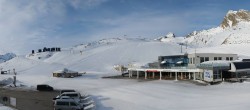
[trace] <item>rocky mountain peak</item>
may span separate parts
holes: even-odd
[[[175,34],[171,32],[170,32],[164,37],[167,38],[175,38]]]
[[[189,37],[197,35],[199,33],[197,31],[193,31],[193,32],[188,34],[187,36],[186,34],[186,38],[190,38]]]
[[[242,10],[237,11],[229,10],[225,17],[224,18],[220,26],[223,28],[225,28],[235,26],[240,22],[245,21],[249,22],[250,20],[250,12],[246,10],[240,9]]]
[[[159,37],[159,38],[153,40],[157,40],[163,42],[170,42],[171,41],[176,37],[174,33],[170,32],[167,34],[167,35]]]

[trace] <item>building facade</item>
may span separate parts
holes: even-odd
[[[238,58],[237,54],[215,53],[194,53],[190,54],[179,55],[163,56],[159,56],[158,59],[158,64],[159,64],[158,68],[153,68],[149,67],[143,68],[130,68],[128,69],[129,75],[129,77],[137,76],[135,77],[138,78],[142,76],[146,79],[149,78],[170,79],[180,80],[185,79],[202,80],[210,83],[219,82],[223,81],[223,79],[235,79],[238,81],[244,77],[246,77],[250,76],[250,60],[248,61],[234,61],[238,59]]]
[[[167,69],[168,68],[183,67],[187,67],[188,65],[188,61],[189,63],[188,59],[188,55],[174,55],[170,56],[160,56],[158,57],[158,61],[159,67],[163,69],[163,68]]]
[[[232,54],[216,53],[191,53],[193,54],[188,54],[188,62],[189,60],[188,66],[191,67],[196,68],[197,65],[203,62],[210,61],[216,61],[220,60],[229,61],[234,61],[238,58],[237,54]]]

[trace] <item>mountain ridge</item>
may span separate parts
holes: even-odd
[[[209,29],[200,31],[194,31],[186,36],[185,38],[185,42],[189,42],[187,43],[191,46],[202,47],[208,47],[221,45],[238,44],[250,44],[250,32],[247,30],[250,30],[250,12],[246,10],[240,9],[242,10],[236,11],[229,10],[227,14],[225,16],[221,24],[218,26],[214,28]]]
[[[237,11],[229,10],[225,17],[224,18],[220,26],[223,28],[231,27],[235,26],[240,22],[245,21],[249,22],[250,20],[250,12],[247,10],[239,9],[241,10]]]

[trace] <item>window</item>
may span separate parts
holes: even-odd
[[[214,57],[215,62],[217,59],[217,57]]]
[[[213,73],[213,79],[221,79],[222,78],[221,75],[221,70],[214,70]]]
[[[230,61],[234,60],[233,59],[233,57],[230,57]]]
[[[195,62],[195,58],[193,58],[193,64],[197,63]]]
[[[204,57],[200,57],[200,63],[204,62]]]
[[[205,61],[209,61],[209,57],[205,57]]]
[[[190,64],[192,64],[192,58],[190,58]]]
[[[69,106],[69,103],[67,102],[63,102],[59,101],[58,100],[57,105]]]
[[[226,60],[229,61],[229,57],[226,57]]]
[[[222,60],[222,57],[218,57],[218,60]]]
[[[76,106],[78,105],[74,102],[70,102],[70,105],[72,106]]]
[[[67,96],[72,97],[78,97],[78,94],[67,94]]]

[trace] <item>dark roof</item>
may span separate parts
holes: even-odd
[[[249,63],[250,59],[242,59],[243,63],[244,62],[248,61]]]
[[[250,62],[231,62],[235,65],[236,69],[236,70],[243,69],[250,69]]]

